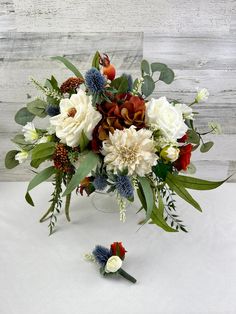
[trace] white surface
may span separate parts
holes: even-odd
[[[71,211],[72,223],[66,223],[64,216],[60,215],[58,223],[58,232],[48,238],[47,224],[41,224],[37,222],[46,207],[51,188],[49,183],[43,184],[32,193],[37,207],[32,208],[24,202],[25,183],[1,183],[0,185],[1,200],[0,215],[0,314],[72,314],[76,313],[85,314],[92,313],[99,314],[124,313],[173,314],[177,313],[186,314],[236,314],[236,213],[235,209],[236,197],[236,184],[226,184],[217,190],[207,192],[193,193],[205,210],[202,214],[180,201],[178,205],[181,215],[189,229],[189,233],[168,234],[152,225],[146,225],[137,232],[137,222],[140,218],[135,213],[136,208],[130,208],[127,215],[127,222],[123,224],[119,222],[118,214],[105,214],[94,209],[89,198],[74,197]],[[124,265],[124,269],[136,277],[139,281],[134,285],[121,278],[104,279],[100,275],[96,266],[83,260],[83,254],[91,251],[96,244],[107,246],[114,241],[123,241],[128,251]]]

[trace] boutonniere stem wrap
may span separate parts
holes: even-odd
[[[113,275],[120,275],[126,279],[135,284],[137,280],[132,276],[129,274],[122,268],[123,262],[125,258],[125,253],[127,252],[123,246],[122,242],[115,242],[113,243],[112,243],[109,249],[103,246],[99,245],[96,246],[93,251],[92,254],[86,254],[86,259],[92,261],[96,262],[100,267],[100,273],[105,277]]]

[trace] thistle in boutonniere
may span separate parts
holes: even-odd
[[[86,259],[97,263],[100,267],[100,272],[105,278],[109,275],[120,275],[133,283],[136,283],[136,279],[123,270],[122,266],[125,258],[126,251],[122,243],[123,242],[113,242],[110,247],[110,249],[107,248],[100,245],[97,245],[93,251],[92,254],[86,254],[85,257]]]

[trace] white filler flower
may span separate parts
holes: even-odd
[[[106,265],[105,266],[105,272],[110,273],[114,273],[118,271],[122,266],[122,261],[119,256],[111,256],[107,261]]]
[[[27,123],[22,129],[23,134],[25,138],[25,141],[30,143],[34,143],[38,140],[39,136],[37,132],[33,123],[31,122],[27,122]]]
[[[201,88],[203,89],[198,89],[197,95],[195,99],[195,100],[197,103],[206,101],[207,100],[209,96],[209,91],[205,88]]]
[[[17,160],[20,164],[24,162],[28,157],[29,153],[26,151],[23,150],[19,152],[15,155],[15,160]]]
[[[167,101],[166,97],[162,97],[158,99],[153,98],[148,102],[146,104],[146,122],[148,125],[156,130],[160,130],[163,135],[172,141],[181,138],[186,132],[188,128],[184,121],[183,116],[181,111]]]
[[[95,127],[102,117],[100,113],[93,108],[92,103],[92,97],[87,95],[83,90],[79,90],[78,94],[74,94],[68,99],[62,99],[60,103],[60,114],[50,118],[51,125],[55,126],[56,136],[61,139],[61,142],[71,147],[79,146],[78,145],[83,131],[86,136],[90,141],[92,138],[92,133]]]
[[[182,104],[179,103],[175,104],[175,108],[177,108],[182,114],[185,120],[186,119],[193,120],[194,118],[194,116],[192,108],[186,105],[187,104]]]
[[[154,142],[152,138],[152,131],[145,129],[141,129],[137,131],[135,127],[131,126],[129,129],[119,130],[115,130],[114,134],[109,133],[109,139],[103,142],[103,148],[102,152],[105,156],[104,161],[106,165],[107,170],[113,170],[116,174],[117,170],[121,170],[128,169],[128,175],[137,174],[143,176],[151,171],[152,166],[156,164],[158,157],[155,153],[155,149]]]

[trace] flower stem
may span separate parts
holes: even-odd
[[[71,193],[66,196],[65,209],[65,214],[68,221],[68,222],[72,221],[70,219],[70,215],[69,211],[70,207],[71,195]],[[72,177],[72,174],[68,174],[67,177],[66,185],[68,186],[69,183]]]
[[[118,270],[118,272],[119,274],[126,279],[133,283],[136,283],[137,280],[121,268]]]

